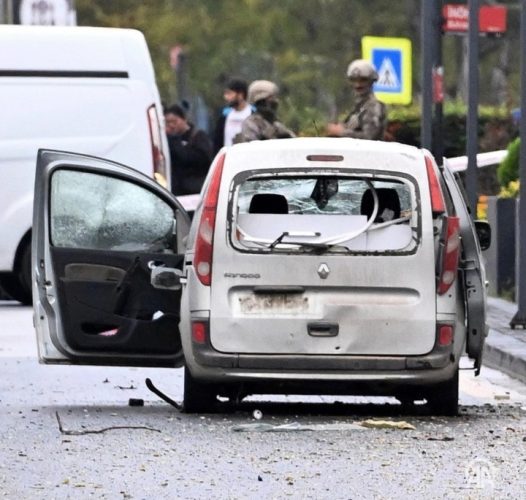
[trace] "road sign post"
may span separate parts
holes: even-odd
[[[520,183],[518,217],[519,223],[517,224],[518,232],[518,277],[516,285],[516,300],[518,304],[518,309],[510,324],[511,328],[526,328],[526,226],[519,221],[526,221],[526,114],[524,111],[526,108],[526,64],[525,53],[520,53],[520,67],[521,81],[520,100],[522,112],[520,119],[520,137],[521,145],[519,153],[519,175]],[[520,31],[520,46],[523,47],[526,42],[526,0],[521,0]]]
[[[477,161],[478,139],[478,115],[479,93],[479,71],[478,67],[479,57],[479,46],[478,42],[479,34],[479,0],[469,0],[468,61],[468,104],[466,124],[466,149],[468,160],[468,165],[466,173],[466,189],[468,200],[470,206],[472,218],[476,219],[477,201]]]

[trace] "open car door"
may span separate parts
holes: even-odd
[[[179,329],[182,266],[184,258],[183,242],[188,232],[190,221],[186,212],[169,192],[139,172],[111,161],[64,152],[41,150],[38,155],[35,184],[32,254],[34,319],[37,335],[40,360],[45,363],[56,363],[134,366],[181,366],[183,358]]]
[[[462,277],[465,298],[467,322],[466,345],[466,351],[469,357],[474,360],[475,375],[479,375],[481,366],[485,340],[488,334],[488,328],[486,324],[486,305],[487,301],[486,280],[486,275],[477,233],[466,204],[460,182],[446,166],[444,170],[444,177],[451,195],[460,224],[460,233],[462,245],[462,255],[460,265],[460,270]]]

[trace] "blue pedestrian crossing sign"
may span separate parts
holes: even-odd
[[[388,104],[400,104],[407,105],[411,104],[412,98],[412,89],[411,40],[404,38],[399,38],[377,37],[366,36],[362,38],[362,57],[370,61],[375,67],[378,73],[378,79],[373,88],[378,99]]]

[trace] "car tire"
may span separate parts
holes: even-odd
[[[32,290],[31,267],[31,251],[30,242],[26,242],[22,248],[19,260],[17,272],[3,274],[0,278],[0,286],[7,296],[10,298],[20,302],[25,305],[32,305]]]
[[[458,416],[459,382],[459,372],[457,367],[456,372],[452,379],[451,379],[429,388],[427,400],[429,409],[433,415],[448,416]]]
[[[19,269],[18,272],[18,280],[20,284],[20,288],[21,292],[18,297],[14,297],[25,305],[32,305],[32,288],[31,265],[31,245],[28,241],[22,250]]]
[[[189,369],[185,366],[184,373],[184,384],[183,411],[186,413],[210,413],[215,411],[218,402],[217,397],[217,392],[215,388],[215,385],[198,381],[192,376]]]
[[[23,291],[20,283],[16,275],[12,273],[6,273],[0,277],[0,285],[2,293],[0,295],[3,300],[16,300],[23,295]]]

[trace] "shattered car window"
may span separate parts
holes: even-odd
[[[249,178],[240,184],[237,191],[236,230],[234,240],[243,248],[278,251],[371,251],[376,252],[414,249],[416,243],[414,235],[417,229],[418,217],[414,209],[416,192],[414,184],[405,178],[396,177],[374,178],[370,176],[313,175],[309,176],[257,177]]]
[[[150,192],[132,183],[119,179],[86,172],[59,170],[51,178],[51,243],[58,247],[137,251],[142,250],[155,251],[170,250],[174,217],[172,208]]]

